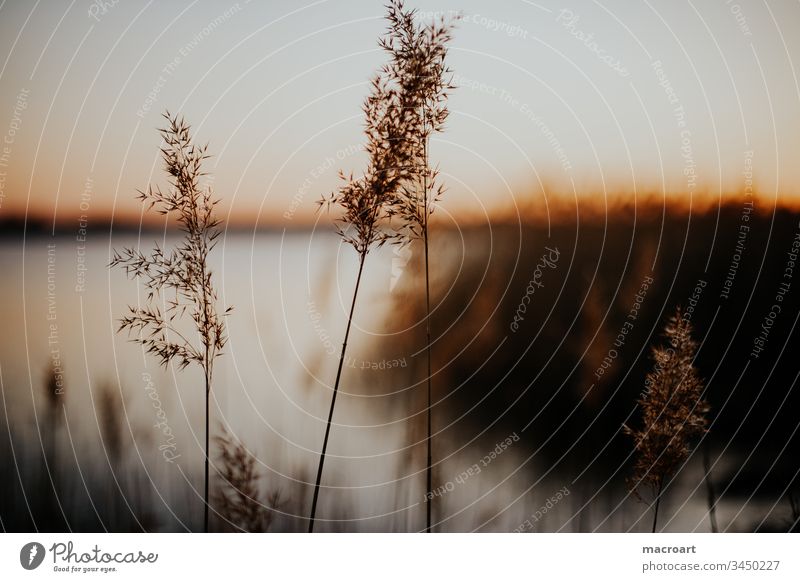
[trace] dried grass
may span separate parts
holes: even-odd
[[[656,531],[659,505],[665,484],[683,465],[689,457],[692,442],[706,433],[708,424],[706,416],[710,407],[703,397],[704,386],[694,365],[697,344],[692,337],[692,326],[683,316],[679,307],[665,326],[665,337],[668,341],[668,347],[653,347],[654,369],[647,376],[647,389],[638,401],[642,414],[642,429],[636,429],[626,426],[623,431],[634,439],[636,454],[633,474],[629,481],[631,491],[637,495],[642,486],[650,488],[655,498],[653,531]]]
[[[145,306],[129,306],[129,314],[120,320],[119,331],[127,330],[131,340],[145,346],[147,352],[157,356],[164,367],[175,361],[181,370],[195,362],[202,370],[205,378],[205,442],[204,531],[208,532],[209,444],[209,404],[214,362],[227,342],[224,318],[233,308],[228,308],[220,315],[216,308],[217,298],[208,261],[208,257],[221,233],[220,222],[214,215],[214,210],[219,201],[213,197],[211,188],[201,186],[202,164],[208,158],[206,146],[194,146],[189,126],[184,119],[166,112],[164,116],[168,126],[159,130],[164,142],[161,152],[165,170],[169,176],[170,188],[163,192],[158,186],[140,192],[139,199],[160,214],[176,218],[185,238],[169,253],[157,244],[148,255],[132,247],[115,251],[110,266],[122,268],[129,278],[142,280],[147,292]],[[196,338],[187,337],[178,327],[179,320],[187,313],[194,325]]]

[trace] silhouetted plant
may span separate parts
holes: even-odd
[[[123,460],[127,443],[124,439],[127,418],[122,387],[115,383],[108,381],[102,383],[94,399],[100,432],[102,451],[110,469],[112,482],[105,484],[107,520],[111,531],[123,531],[130,528],[141,528],[143,524],[136,516],[134,509],[135,499],[140,493],[135,482],[124,470]]]
[[[668,347],[656,347],[651,350],[655,368],[646,377],[646,390],[638,401],[642,411],[642,428],[638,430],[625,426],[624,432],[634,438],[636,451],[633,475],[629,481],[632,492],[638,496],[638,490],[643,486],[649,486],[654,496],[654,515],[652,531],[656,531],[659,506],[665,482],[678,471],[688,458],[692,441],[707,432],[707,414],[709,407],[702,395],[704,387],[694,365],[697,344],[691,337],[692,327],[678,308],[665,327],[665,337],[669,342]]]
[[[712,479],[708,446],[706,445],[703,449],[703,459],[704,479],[706,487],[707,498],[707,502],[709,510],[709,518],[712,533],[718,533],[718,527],[716,515],[717,498],[716,493]]]
[[[184,119],[166,112],[167,127],[159,130],[164,142],[161,155],[171,186],[164,192],[157,186],[140,192],[139,199],[160,214],[176,218],[184,237],[174,250],[167,252],[157,244],[149,255],[131,247],[115,252],[110,267],[120,266],[130,278],[142,280],[147,291],[146,306],[129,307],[129,314],[120,320],[119,331],[128,330],[132,340],[146,347],[147,352],[157,356],[165,367],[175,360],[181,370],[195,362],[203,371],[205,383],[205,428],[204,531],[208,531],[209,453],[209,406],[214,363],[227,341],[223,317],[232,310],[229,306],[220,317],[216,308],[217,299],[208,258],[221,232],[220,222],[213,213],[218,200],[213,198],[211,188],[200,185],[203,161],[207,159],[207,146],[200,147],[193,144],[189,126]],[[180,318],[188,312],[197,336],[177,329]]]
[[[47,431],[48,439],[47,450],[45,454],[48,458],[48,462],[55,463],[56,449],[56,432],[63,423],[64,415],[64,405],[66,397],[66,386],[62,367],[54,365],[51,361],[46,373],[46,380],[44,387],[45,405],[46,403],[45,413],[47,417],[43,423],[43,428]]]
[[[104,383],[101,388],[97,398],[100,430],[104,448],[114,471],[118,469],[117,465],[122,457],[122,431],[124,420],[123,401],[121,389],[110,383]]]
[[[313,532],[317,505],[332,420],[355,306],[366,257],[371,250],[384,244],[395,235],[383,224],[393,216],[399,189],[413,175],[415,150],[409,138],[413,115],[412,109],[403,105],[410,97],[394,83],[387,65],[371,80],[371,90],[362,107],[365,117],[366,151],[368,155],[367,169],[361,177],[340,175],[344,183],[338,190],[320,200],[319,207],[338,207],[342,212],[335,222],[336,230],[342,240],[353,247],[359,257],[359,266],[338,366],[318,469],[309,521],[309,532]],[[389,11],[390,16],[394,4],[390,4]]]
[[[787,495],[790,507],[791,515],[791,523],[789,529],[789,533],[797,532],[800,527],[800,492],[794,490],[790,490]]]
[[[51,360],[46,373],[46,380],[44,385],[45,407],[43,420],[39,422],[39,429],[42,440],[43,452],[42,461],[41,498],[42,514],[40,518],[41,522],[38,526],[50,531],[66,531],[68,527],[67,508],[63,505],[61,475],[58,454],[58,433],[64,423],[66,392],[66,383],[62,367]]]
[[[268,506],[259,501],[260,495],[259,476],[255,458],[238,438],[231,435],[223,428],[222,435],[215,437],[220,449],[220,477],[222,481],[221,487],[216,496],[216,504],[222,518],[228,523],[243,531],[252,532],[266,532],[270,526],[273,518],[273,511],[282,504],[280,491],[272,491],[267,496]]]
[[[380,44],[391,56],[390,64],[383,71],[397,89],[404,112],[404,145],[410,149],[411,171],[393,201],[393,209],[402,221],[402,228],[396,242],[403,245],[409,244],[414,240],[422,240],[424,252],[427,368],[427,450],[426,473],[427,491],[432,491],[432,408],[431,386],[432,380],[430,306],[429,243],[429,220],[444,192],[444,185],[437,181],[438,169],[430,166],[428,150],[431,134],[442,131],[449,112],[447,106],[449,91],[454,88],[447,78],[451,71],[445,64],[448,43],[452,40],[453,24],[442,20],[424,25],[417,22],[416,11],[405,9],[403,0],[391,0],[388,6],[389,35]],[[432,505],[429,501],[426,505],[426,532],[430,532]]]

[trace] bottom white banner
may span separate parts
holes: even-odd
[[[235,579],[256,575],[263,579],[375,581],[406,581],[414,579],[486,580],[489,576],[501,581],[519,577],[553,580],[690,580],[799,581],[798,537],[786,534],[313,534],[1,534],[0,539],[0,580],[166,580],[172,577],[196,576],[198,580]]]

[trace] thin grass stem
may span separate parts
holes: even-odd
[[[355,307],[366,257],[366,253],[362,253],[360,256],[359,268],[346,328],[333,391],[319,463],[312,503],[308,532],[313,533],[314,529],[317,505],[327,448],[338,391],[352,322]]]

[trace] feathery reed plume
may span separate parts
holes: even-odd
[[[371,79],[371,91],[361,107],[365,117],[366,151],[369,159],[364,175],[354,178],[352,173],[348,176],[339,171],[344,183],[337,191],[319,200],[320,208],[340,207],[342,213],[335,223],[337,232],[344,242],[352,246],[359,256],[359,267],[349,313],[321,451],[309,520],[309,533],[313,532],[317,505],[330,431],[353,315],[366,257],[371,249],[383,245],[395,236],[383,226],[393,215],[398,192],[403,183],[410,178],[413,168],[414,149],[407,138],[412,117],[411,110],[403,105],[407,97],[400,87],[393,85],[387,66]]]
[[[281,504],[280,493],[275,491],[268,495],[269,508],[259,501],[260,491],[258,482],[260,478],[257,470],[255,458],[239,439],[229,433],[223,426],[222,435],[214,437],[220,449],[221,468],[220,475],[222,482],[221,487],[216,496],[216,504],[223,519],[228,523],[245,532],[266,532],[270,525],[273,517],[270,508],[275,509]]]
[[[416,10],[405,9],[403,0],[391,0],[388,6],[389,35],[380,44],[390,55],[391,59],[384,72],[399,92],[404,113],[405,147],[410,149],[411,174],[402,184],[393,202],[393,210],[403,222],[400,234],[395,240],[402,245],[411,244],[414,239],[423,242],[425,282],[427,366],[427,458],[426,463],[427,491],[432,491],[432,412],[431,385],[432,381],[431,348],[429,252],[429,220],[444,192],[444,185],[438,181],[438,167],[430,167],[428,150],[431,134],[444,130],[444,124],[448,116],[447,98],[454,87],[446,77],[452,72],[445,64],[448,43],[452,40],[453,24],[442,20],[424,25],[416,22]],[[426,532],[430,532],[432,519],[432,503],[426,503]]]
[[[221,316],[216,309],[217,297],[207,259],[221,233],[220,222],[213,213],[219,200],[213,198],[211,188],[201,186],[202,162],[208,158],[207,147],[193,145],[189,126],[182,117],[174,116],[167,111],[163,115],[168,125],[159,131],[163,139],[161,154],[165,169],[169,177],[170,187],[167,191],[151,186],[145,191],[139,191],[139,199],[162,215],[176,217],[185,238],[174,250],[167,252],[157,244],[149,255],[133,248],[115,251],[110,267],[122,267],[130,279],[141,279],[147,291],[147,304],[143,307],[129,307],[129,314],[121,319],[118,331],[127,330],[134,341],[146,347],[147,352],[157,356],[164,367],[175,361],[181,370],[196,362],[204,374],[205,388],[204,532],[208,532],[209,452],[209,405],[214,363],[227,341],[223,317],[233,309],[228,307]],[[192,340],[178,329],[179,320],[188,312],[198,335]]]
[[[643,427],[639,430],[625,426],[623,431],[634,439],[637,456],[634,465],[634,475],[629,479],[630,491],[637,495],[640,487],[649,485],[654,495],[654,515],[652,531],[656,531],[659,505],[666,480],[677,472],[688,458],[690,451],[690,443],[707,432],[707,414],[709,406],[702,396],[704,386],[693,364],[698,343],[691,338],[692,328],[679,307],[665,326],[665,337],[669,342],[668,347],[654,347],[652,353],[655,368],[646,377],[646,390],[637,402],[642,409]]]

